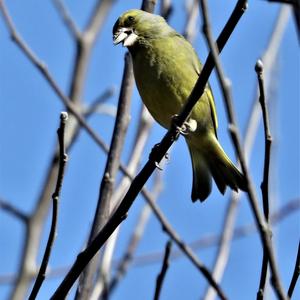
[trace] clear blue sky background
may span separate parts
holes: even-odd
[[[59,100],[47,83],[9,38],[4,22],[0,17],[0,196],[25,212],[30,212],[35,204],[56,139],[56,133],[60,111],[64,109]],[[300,195],[299,184],[300,180],[299,105],[299,48],[294,21],[290,17],[283,39],[272,80],[274,84],[271,113],[272,133],[274,137],[271,179],[271,195],[276,194],[272,202],[273,207],[280,207]],[[70,265],[84,244],[95,210],[99,186],[105,162],[105,156],[84,131],[71,151],[60,204],[58,234],[50,262],[51,269]],[[256,86],[254,67],[256,61],[264,51],[279,10],[279,5],[257,0],[249,2],[249,7],[222,54],[222,60],[225,72],[232,82],[233,99],[240,128],[244,131]],[[209,200],[202,204],[190,202],[190,195],[192,176],[189,155],[182,137],[173,148],[170,159],[163,174],[164,188],[159,199],[159,205],[179,234],[189,243],[208,234],[220,231],[229,193],[222,197],[215,188]],[[18,30],[39,58],[43,60],[62,89],[67,93],[75,50],[74,44],[56,11],[50,1],[20,1],[8,1],[7,5]],[[122,74],[125,49],[112,46],[111,29],[118,16],[126,9],[140,7],[141,1],[116,1],[99,36],[88,72],[84,94],[85,101],[89,103],[110,86],[116,86],[117,92],[109,103],[116,104]],[[260,272],[261,248],[258,235],[252,235],[233,243],[228,267],[222,285],[230,299],[255,299]],[[162,299],[199,299],[205,290],[206,282],[203,277],[185,257],[172,262],[162,291]],[[17,271],[19,258],[22,248],[24,229],[19,221],[0,210],[0,275],[11,274]],[[284,286],[288,286],[292,273],[299,236],[299,213],[295,213],[274,229],[274,243]],[[156,276],[160,268],[160,262],[132,268],[111,299],[149,299],[153,297]],[[163,250],[167,237],[153,216],[138,250],[139,255]],[[219,138],[227,153],[234,159],[234,152],[227,130],[227,121],[217,80],[213,74],[210,82],[215,95],[219,121]],[[212,0],[210,4],[210,14],[215,36],[220,32],[236,1],[222,1]],[[250,170],[259,196],[259,187],[262,177],[264,146],[262,127],[260,127],[250,164]],[[95,1],[65,1],[78,27],[84,27]],[[118,244],[116,257],[121,255],[132,227],[144,202],[143,198],[137,198],[122,229],[122,236]],[[122,160],[126,161],[131,147],[141,101],[135,89],[131,111],[132,118]],[[90,119],[91,126],[109,143],[114,121],[112,117],[97,115]],[[181,33],[185,22],[184,1],[174,1],[174,10],[169,23]],[[238,225],[254,222],[246,197],[242,197],[238,215]],[[37,299],[48,299],[62,278],[46,280]],[[143,159],[144,163],[151,148],[163,135],[165,130],[155,124]],[[216,247],[197,252],[199,257],[208,267],[212,266]],[[207,49],[202,35],[198,35],[194,45],[202,61],[207,56]],[[0,300],[8,297],[11,285],[0,285]],[[299,283],[293,299],[300,297]],[[47,222],[44,241],[48,231]]]

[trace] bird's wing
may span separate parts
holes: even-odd
[[[215,131],[216,137],[217,135],[218,121],[217,117],[216,108],[213,95],[211,89],[208,84],[204,92],[206,93],[209,100],[209,104],[210,104],[212,118]]]
[[[213,95],[210,87],[208,83],[205,88],[204,92],[207,96],[208,101],[210,106],[211,111],[211,115],[215,132],[216,136],[217,136],[218,121],[217,116],[216,108]],[[193,51],[193,55],[191,55],[192,61],[192,63],[197,74],[199,76],[202,69],[202,65],[199,60],[197,55],[194,49],[192,49]]]

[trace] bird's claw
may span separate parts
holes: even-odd
[[[177,124],[178,115],[177,114],[173,116],[172,117],[172,123],[174,127],[175,125],[176,131],[179,133],[177,134],[181,134],[185,136],[196,131],[197,127],[197,122],[196,120],[191,118],[187,121],[185,121],[183,125],[180,128]]]

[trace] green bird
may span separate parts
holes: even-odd
[[[119,17],[113,28],[113,40],[115,45],[122,42],[123,46],[127,47],[132,57],[134,74],[137,87],[143,102],[153,117],[159,124],[168,129],[171,125],[174,116],[178,115],[191,92],[201,72],[202,66],[196,53],[192,46],[183,36],[178,33],[160,16],[134,9],[126,12]],[[186,126],[188,132],[184,135],[191,155],[193,171],[193,183],[191,197],[194,202],[198,199],[204,201],[211,192],[213,177],[220,192],[224,195],[227,185],[235,191],[239,189],[246,190],[245,177],[231,161],[222,148],[217,138],[217,130],[218,124],[214,98],[208,84],[204,93],[193,109]]]

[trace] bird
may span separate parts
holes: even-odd
[[[170,26],[163,17],[137,9],[132,9],[125,12],[118,18],[113,27],[113,41],[115,45],[122,43],[128,49],[132,59],[133,71],[137,88],[143,102],[155,120],[164,128],[169,129],[186,102],[201,72],[202,66],[197,54],[190,43]],[[220,192],[224,194],[228,185],[233,191],[246,190],[246,184],[245,177],[233,163],[224,151],[218,140],[217,133],[218,124],[217,115],[213,94],[208,83],[203,94],[194,107],[185,125],[184,136],[187,143],[192,162],[193,178],[191,197],[193,203],[197,200],[204,201],[210,195],[212,188],[212,177]]]

